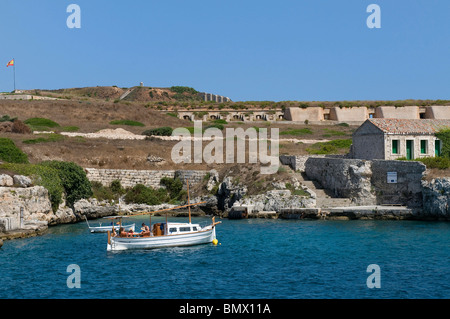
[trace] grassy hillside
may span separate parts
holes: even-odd
[[[159,127],[161,123],[165,123],[169,126],[177,127],[186,125],[187,121],[172,117],[147,107],[141,103],[134,102],[124,103],[117,103],[91,99],[89,100],[69,100],[39,101],[24,101],[4,100],[0,101],[0,116],[6,114],[12,117],[16,117],[22,121],[34,118],[45,118],[57,123],[61,128],[68,127],[78,127],[80,132],[94,132],[98,130],[108,128],[127,127],[127,129],[135,133],[141,133],[144,127],[138,126],[117,125],[109,123],[117,121],[133,121],[143,123],[146,128]],[[58,127],[49,127],[52,129],[58,130]],[[35,120],[31,124],[39,124]]]
[[[74,162],[83,167],[134,169],[216,169],[225,168],[226,164],[209,164],[184,163],[175,165],[171,160],[171,151],[177,142],[160,140],[155,138],[147,140],[125,140],[91,139],[83,137],[69,137],[57,134],[61,132],[90,133],[105,129],[115,129],[120,128],[136,134],[141,134],[145,131],[167,131],[184,126],[193,132],[193,123],[173,116],[176,110],[195,108],[214,109],[233,108],[237,109],[254,108],[280,108],[292,106],[304,107],[313,106],[354,106],[365,105],[370,106],[395,104],[400,105],[410,105],[450,104],[450,101],[410,100],[390,102],[386,101],[310,102],[289,101],[279,102],[262,101],[217,103],[198,101],[196,90],[188,87],[157,88],[139,87],[124,99],[119,101],[119,97],[126,92],[128,88],[108,87],[93,87],[45,91],[33,89],[30,93],[61,98],[61,100],[36,100],[28,101],[0,100],[0,118],[7,120],[16,118],[30,126],[34,131],[51,131],[55,133],[42,135],[29,134],[2,133],[2,137],[10,138],[18,148],[25,152],[31,164],[47,160],[60,160]],[[204,123],[203,127],[214,125],[224,132],[226,128],[278,128],[280,133],[280,154],[298,155],[317,154],[344,154],[348,152],[352,133],[357,126],[339,125],[312,125],[275,122],[253,122],[247,123],[236,121],[228,123],[224,121],[220,123]],[[156,163],[147,160],[149,155],[165,159]],[[174,110],[168,113],[158,112],[165,109]],[[203,142],[205,146],[210,142]]]

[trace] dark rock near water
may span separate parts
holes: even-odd
[[[450,220],[450,178],[446,177],[442,178],[434,179],[428,182],[426,181],[422,181],[422,185],[423,207],[421,215],[426,218],[429,217],[446,220]]]

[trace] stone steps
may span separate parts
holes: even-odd
[[[316,207],[319,208],[324,209],[336,207],[344,207],[353,206],[351,199],[347,198],[339,198],[334,196],[333,192],[330,191],[323,188],[318,182],[310,180],[303,174],[296,172],[294,174],[298,181],[303,185],[304,185],[316,193]]]
[[[134,91],[135,88],[131,88],[129,89],[119,97],[119,100],[123,100],[124,99],[133,91]]]
[[[345,207],[352,206],[352,204],[351,199],[347,198],[316,198],[316,206],[317,206],[323,209],[326,208],[341,207]]]

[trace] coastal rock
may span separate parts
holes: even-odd
[[[14,175],[13,178],[14,184],[19,187],[25,187],[23,188],[30,187],[32,184],[32,182],[30,178],[26,176],[20,175]]]
[[[147,157],[147,162],[152,163],[158,163],[166,161],[164,159],[164,158],[159,157],[151,154],[150,153]]]
[[[285,187],[286,184],[282,182],[273,182],[271,183],[274,188],[277,189],[286,189],[286,185]]]
[[[219,176],[218,172],[214,169],[212,169],[209,173],[209,178],[206,186],[206,190],[207,188],[208,192],[211,192],[214,188],[219,182]]]
[[[46,231],[49,225],[53,225],[61,223],[61,216],[53,213],[47,189],[41,186],[36,186],[27,188],[11,187],[0,187],[0,233],[2,238],[10,239],[27,237],[39,235]]]
[[[41,186],[26,187],[28,180],[19,176],[15,181],[15,185],[21,184],[24,187],[0,187],[0,232],[12,231],[20,229],[27,230],[31,230],[35,226],[37,231],[48,226],[75,222],[79,220],[71,208],[66,207],[64,198],[62,203],[56,212],[53,212],[47,189]],[[23,207],[23,222],[21,225],[21,217],[20,212]]]
[[[249,207],[250,211],[256,212],[265,211],[274,211],[278,213],[283,209],[306,208],[312,208],[316,206],[316,199],[309,196],[292,195],[289,190],[273,190],[267,192],[263,194],[248,196],[239,200],[234,203],[234,206],[244,206]]]
[[[223,181],[219,186],[217,194],[217,201],[218,201],[217,205],[218,209],[222,211],[226,211],[231,208],[236,201],[238,201],[246,195],[247,191],[247,187],[238,183],[233,183],[233,177],[227,176],[229,177],[225,177]]]
[[[132,214],[136,212],[154,212],[166,209],[169,209],[178,206],[178,205],[169,204],[165,203],[157,205],[135,204],[127,204],[121,203],[120,206],[115,206],[115,209],[122,214]]]
[[[153,212],[166,209],[174,208],[179,205],[169,204],[165,203],[158,205],[134,204],[127,204],[123,202],[117,203],[118,202],[99,201],[93,197],[89,199],[82,199],[74,203],[74,213],[77,217],[77,221],[84,221],[85,217],[89,219],[95,219],[110,216],[118,215],[119,213],[123,215],[129,215],[138,212]]]
[[[195,198],[191,201],[195,203],[206,202],[199,205],[198,204],[198,208],[206,214],[209,215],[219,215],[220,213],[218,209],[218,199],[217,197],[212,195],[207,195],[209,196],[203,196]]]
[[[89,219],[101,218],[106,216],[115,215],[118,211],[118,207],[115,205],[110,205],[105,203],[101,204],[94,199],[94,202],[86,199],[82,199],[74,203],[74,212],[78,217],[79,220],[83,220],[85,215]]]
[[[4,174],[0,174],[0,187],[6,187],[13,186],[13,184],[14,182],[12,177],[8,175]]]
[[[450,219],[450,178],[448,177],[442,178],[434,179],[430,182],[422,181],[422,186],[423,206],[422,215],[425,217],[435,217],[439,219]]]
[[[5,218],[11,217],[19,219],[20,217],[20,208],[23,208],[24,213],[23,220],[33,220],[44,221],[50,224],[54,223],[58,217],[53,213],[47,190],[41,186],[33,186],[35,187],[23,188],[0,187],[0,197],[1,201],[0,210],[0,217]]]
[[[77,217],[74,213],[72,209],[68,207],[62,207],[60,206],[56,212],[55,213],[55,214],[57,218],[55,223],[60,224],[64,224],[73,223],[78,221]]]

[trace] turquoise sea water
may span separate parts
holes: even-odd
[[[79,298],[198,299],[248,299],[351,298],[450,298],[450,223],[403,221],[314,221],[249,219],[245,220],[224,220],[217,228],[217,235],[220,245],[205,245],[140,251],[106,252],[107,234],[90,234],[85,223],[51,227],[45,235],[31,238],[6,241],[0,251],[0,298]],[[379,264],[381,288],[368,289],[366,282],[368,276],[367,267],[372,264]],[[80,288],[68,288],[67,280],[71,273],[66,270],[71,263],[80,266]],[[210,224],[210,218],[193,218],[193,223]],[[138,225],[149,221],[141,216],[130,219]],[[161,218],[155,217],[152,222],[165,221]],[[185,222],[182,217],[173,220]]]

